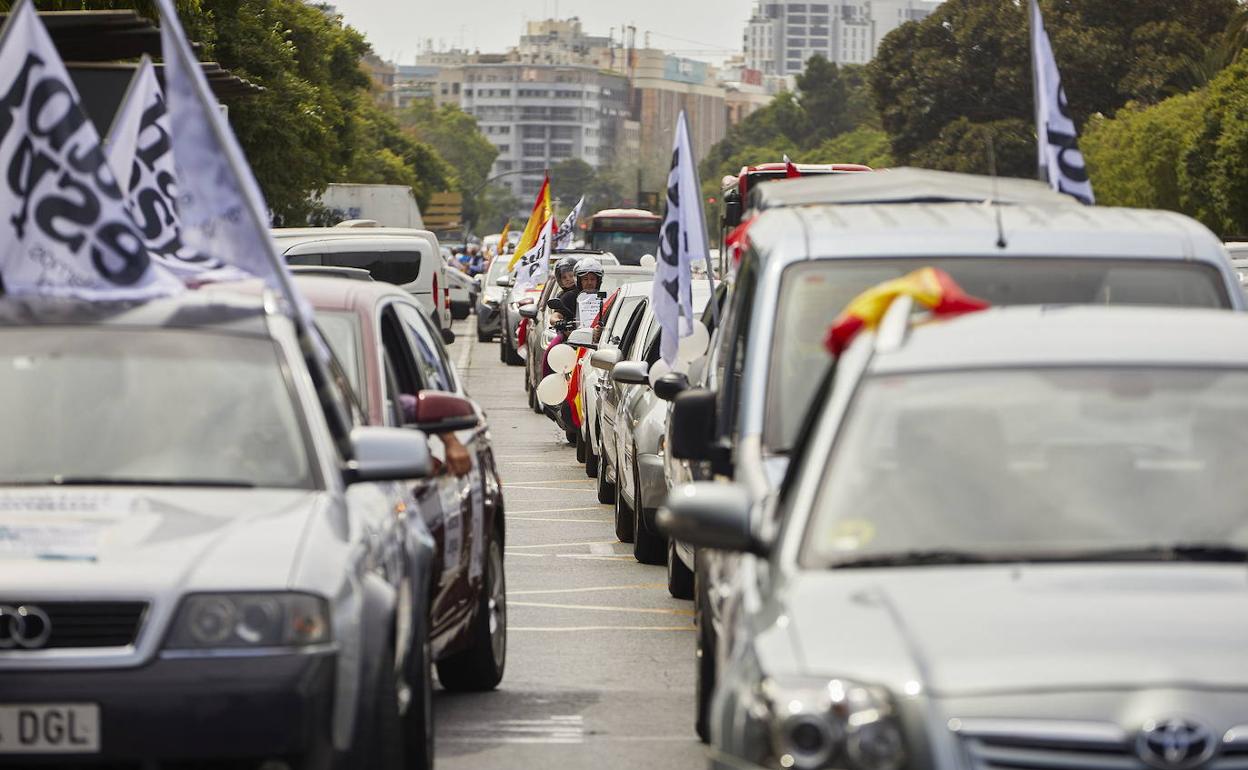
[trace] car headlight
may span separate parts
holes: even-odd
[[[183,601],[166,645],[167,649],[207,649],[311,645],[326,642],[332,639],[328,603],[323,598],[301,593],[232,593],[228,594],[204,594],[188,596]]]
[[[900,770],[906,759],[904,739],[892,698],[885,689],[844,680],[793,680],[767,679],[762,685],[754,711],[755,718],[765,715],[768,724],[767,733],[768,747],[760,753],[765,765],[786,770],[822,770],[826,768],[850,768],[854,770]]]

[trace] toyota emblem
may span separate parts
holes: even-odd
[[[1189,770],[1205,763],[1214,755],[1218,742],[1212,730],[1201,723],[1181,718],[1172,718],[1144,724],[1137,741],[1137,753],[1144,762],[1159,770]]]
[[[33,605],[22,605],[16,606],[0,605],[0,651],[17,648],[30,649],[40,648],[48,641],[52,630],[50,618],[42,609]]]

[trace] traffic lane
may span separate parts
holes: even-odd
[[[438,692],[436,704],[438,763],[442,768],[636,768],[686,768],[706,766],[703,752],[693,733],[694,641],[691,604],[669,598],[663,569],[638,564],[631,556],[631,546],[615,541],[612,509],[597,502],[594,486],[552,422],[528,409],[521,368],[498,363],[496,343],[471,343],[473,350],[455,350],[465,336],[451,348],[471,394],[486,408],[503,485],[507,515],[507,568],[510,629],[507,672],[498,692],[462,695]]]

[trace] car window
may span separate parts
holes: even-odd
[[[440,338],[433,333],[425,319],[415,307],[406,303],[395,303],[396,310],[408,333],[410,342],[424,387],[451,392],[456,388],[450,365]]]
[[[383,348],[392,367],[400,393],[414,395],[424,388],[424,379],[422,375],[422,368],[417,362],[401,322],[397,315],[394,303],[383,305],[380,317],[380,328]]]
[[[312,488],[315,476],[299,400],[283,372],[286,365],[274,341],[205,332],[79,328],[70,333],[41,329],[0,332],[0,403],[23,406],[9,409],[4,419],[5,441],[0,441],[0,484],[81,482]]]
[[[613,319],[608,331],[609,335],[607,343],[618,347],[622,343],[625,330],[631,321],[643,310],[647,300],[640,296],[628,296],[617,302],[618,307],[613,309]]]
[[[828,259],[809,261],[788,267],[782,276],[771,348],[763,445],[774,451],[788,451],[806,415],[811,396],[829,362],[824,342],[829,325],[852,299],[867,288],[925,266],[943,268],[966,292],[996,305],[1095,304],[1151,305],[1214,308],[1230,307],[1221,274],[1209,265],[1193,262],[1151,260],[1019,258],[1002,259],[966,258],[879,259],[875,260]]]
[[[725,326],[720,336],[722,348],[719,352],[716,364],[717,402],[718,436],[735,436],[738,428],[739,404],[742,374],[744,369],[750,323],[756,289],[758,257],[752,250],[747,252],[742,261],[735,286],[730,299],[729,310],[723,322]]]
[[[633,332],[627,348],[626,360],[639,360],[643,358],[643,353],[651,341],[654,333],[653,329],[658,329],[653,320],[653,315],[648,307],[642,315],[640,322]]]
[[[944,550],[1020,554],[1187,543],[1221,543],[1248,548],[1243,500],[1248,499],[1248,462],[1242,449],[1248,441],[1248,371],[1117,366],[911,373],[870,377],[861,384],[831,456],[822,460],[822,482],[806,537],[804,563],[826,567],[844,559],[910,550]]]
[[[396,285],[403,285],[415,282],[421,273],[422,254],[419,250],[411,249],[400,251],[369,252],[371,251],[310,254],[286,257],[289,264],[307,264],[358,268],[367,270],[375,280]]]
[[[343,370],[354,393],[361,396],[365,393],[364,382],[364,363],[361,338],[362,330],[358,314],[353,312],[320,310],[316,312],[316,322],[333,353]]]

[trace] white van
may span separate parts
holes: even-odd
[[[375,280],[393,284],[411,293],[428,313],[435,326],[449,331],[452,319],[449,286],[437,237],[430,231],[402,228],[361,227],[357,228],[298,228],[276,229],[271,231],[279,250],[289,265],[350,267],[368,270]]]

